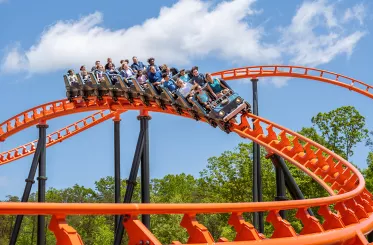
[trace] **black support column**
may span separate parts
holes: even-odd
[[[285,184],[288,191],[294,200],[300,200],[305,199],[303,194],[296,183],[287,166],[286,165],[285,161],[279,156],[275,154],[271,156],[271,159],[274,165],[280,167],[283,173],[285,181]],[[308,209],[309,214],[313,217],[314,215],[311,209]]]
[[[120,173],[120,123],[121,119],[118,113],[113,120],[114,124],[114,166],[115,192],[115,203],[120,203],[121,182]],[[115,220],[114,231],[115,229],[116,231],[119,220],[119,215],[115,215]]]
[[[278,201],[282,201],[287,200],[286,195],[286,191],[285,180],[283,172],[281,166],[278,165],[276,160],[275,157],[276,157],[274,154],[269,157],[274,165],[275,169],[276,183],[276,195],[275,200]],[[281,210],[279,213],[282,218],[285,219],[286,219],[286,212],[285,210]]]
[[[260,152],[260,147],[258,143],[253,142],[253,202],[262,202],[262,186],[261,173]],[[253,93],[253,113],[254,115],[258,115],[258,92],[257,87],[258,79],[254,78],[252,80],[251,78]],[[254,214],[253,212],[253,222],[254,226],[259,232],[263,233],[264,231],[264,225],[263,214],[264,213],[260,212],[259,213],[255,212]]]
[[[127,185],[123,203],[130,203],[132,199],[133,194],[136,183],[136,179],[138,174],[138,170],[140,166],[140,160],[142,155],[144,144],[144,132],[145,131],[141,130],[140,131],[137,144],[130,173],[129,177],[127,181]],[[124,231],[123,220],[124,220],[124,216],[120,216],[115,234],[114,245],[119,245],[121,244]]]
[[[150,203],[150,183],[149,160],[149,137],[148,124],[151,119],[147,112],[141,112],[141,116],[138,116],[138,120],[140,120],[141,130],[144,131],[144,146],[141,159],[141,199],[142,203]],[[142,222],[149,230],[150,228],[150,215],[144,215],[143,213],[142,218]]]
[[[21,202],[28,202],[29,196],[31,192],[32,186],[35,182],[34,180],[40,157],[43,151],[45,151],[46,137],[45,129],[46,129],[47,125],[43,125],[46,126],[44,129],[43,127],[37,126],[39,129],[39,137],[38,141],[32,162],[29,173],[28,178],[25,180],[26,184],[23,195],[22,194]],[[9,244],[11,245],[15,245],[17,240],[20,228],[22,223],[23,217],[23,215],[17,215],[14,227],[12,231],[12,233]]]
[[[45,124],[41,124],[37,126],[40,130],[42,136],[43,142],[42,149],[40,154],[39,163],[38,189],[38,202],[45,202],[46,188],[46,179],[47,181],[46,172],[46,130],[49,126]],[[38,215],[37,244],[40,245],[45,245],[45,216],[41,215]]]
[[[369,233],[367,237],[368,241],[369,242],[373,242],[373,232],[372,232],[370,233]]]

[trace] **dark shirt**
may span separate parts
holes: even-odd
[[[109,64],[108,62],[105,66],[105,70],[109,70]],[[115,69],[115,66],[113,62],[112,64],[114,69]]]
[[[199,72],[198,76],[192,76],[191,78],[193,82],[198,84],[202,87],[206,84],[204,75],[200,73]]]

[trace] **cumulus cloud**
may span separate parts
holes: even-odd
[[[90,65],[96,60],[104,60],[108,57],[118,60],[136,55],[143,60],[150,56],[156,57],[157,63],[166,63],[178,66],[186,66],[192,64],[194,60],[206,58],[217,58],[235,63],[248,64],[292,63],[315,66],[329,62],[338,55],[343,54],[351,55],[359,40],[365,35],[364,31],[346,28],[347,22],[357,18],[362,23],[365,17],[359,4],[341,12],[346,14],[340,18],[335,14],[338,7],[334,4],[329,4],[327,0],[307,1],[302,3],[296,12],[288,26],[279,27],[279,38],[272,41],[264,41],[266,31],[264,26],[253,26],[248,17],[266,12],[256,10],[253,6],[256,0],[246,0],[224,1],[215,6],[201,0],[181,0],[171,6],[161,8],[158,15],[130,28],[113,30],[102,27],[104,16],[99,11],[77,20],[59,21],[45,30],[38,41],[28,49],[22,51],[19,45],[10,48],[3,59],[1,70],[7,72],[25,71],[29,73],[41,73],[76,67],[82,64]],[[270,81],[279,86],[285,85],[287,80],[281,79]]]
[[[7,71],[14,71],[14,69],[22,69],[34,73],[51,71],[84,63],[89,64],[98,59],[105,60],[108,56],[116,60],[135,55],[144,58],[155,56],[160,61],[178,65],[190,64],[192,59],[205,57],[213,54],[220,58],[234,60],[239,60],[263,62],[279,58],[280,54],[276,48],[261,41],[263,29],[250,27],[243,19],[255,13],[251,6],[255,0],[239,0],[221,3],[212,9],[209,4],[198,0],[182,0],[170,7],[162,7],[158,17],[146,20],[143,24],[134,26],[127,29],[111,30],[100,27],[104,16],[98,12],[84,17],[77,21],[60,21],[46,30],[42,35],[39,42],[22,54],[16,51],[9,52],[4,64],[3,69]],[[22,61],[19,65],[14,67],[14,60]]]
[[[350,55],[358,42],[366,33],[360,30],[350,31],[348,27],[343,25],[343,20],[337,18],[336,13],[336,5],[330,4],[325,0],[319,0],[311,2],[304,2],[297,11],[291,23],[288,27],[282,29],[282,46],[287,47],[286,50],[290,56],[291,62],[297,64],[315,66],[329,62],[340,54],[345,54]]]

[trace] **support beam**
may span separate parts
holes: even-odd
[[[39,137],[35,152],[30,169],[29,174],[27,179],[25,180],[26,184],[23,195],[22,194],[21,202],[28,202],[29,196],[31,192],[32,186],[35,182],[34,180],[39,161],[39,160],[43,146],[44,140],[43,142],[42,131],[40,127],[39,129]],[[15,245],[17,240],[20,228],[22,223],[23,217],[23,215],[17,215],[14,227],[12,231],[12,233],[9,244],[11,245]]]
[[[46,188],[46,179],[47,181],[46,172],[46,130],[48,127],[48,125],[44,123],[45,124],[40,124],[37,126],[40,130],[43,144],[41,145],[42,149],[40,154],[39,163],[38,189],[38,202],[45,202]],[[41,215],[38,215],[37,244],[40,245],[45,245],[46,234],[45,233],[45,216]]]
[[[275,157],[275,155],[271,155],[270,158],[275,168],[276,182],[276,195],[275,200],[278,201],[282,201],[287,200],[286,195],[286,191],[285,180],[284,175],[282,169],[277,163]],[[286,212],[285,210],[281,210],[279,213],[282,218],[282,219],[286,219]]]
[[[114,169],[115,189],[115,203],[120,203],[121,182],[120,173],[120,123],[121,119],[120,118],[120,114],[116,114],[113,120],[114,122]],[[116,215],[115,217],[114,230],[116,230],[118,225],[120,215]]]
[[[142,203],[150,203],[150,182],[149,159],[149,135],[148,124],[151,119],[147,111],[141,111],[141,113],[138,117],[138,120],[140,120],[141,130],[144,131],[144,146],[141,159],[141,199]],[[142,215],[142,221],[145,226],[149,229],[150,229],[150,215]]]
[[[144,132],[145,131],[141,130],[140,131],[137,144],[129,177],[127,181],[127,184],[126,191],[123,203],[130,203],[131,201],[136,183],[136,179],[138,174],[138,170],[140,165],[140,159],[143,151],[144,141]],[[124,216],[120,216],[119,220],[115,234],[114,245],[119,245],[121,244],[124,231],[123,220],[124,220]]]
[[[276,165],[280,167],[283,173],[285,181],[285,184],[288,191],[294,200],[300,200],[305,199],[303,194],[299,188],[285,163],[285,161],[279,156],[275,154],[274,153],[271,157],[272,162]],[[314,215],[311,209],[308,209],[309,214],[313,217]]]
[[[262,186],[261,173],[260,152],[260,145],[254,142],[253,143],[253,202],[262,202]],[[253,114],[255,115],[259,115],[258,110],[258,92],[257,87],[258,79],[256,78],[251,78],[253,93]],[[263,214],[264,213],[260,212],[259,213],[255,212],[254,214],[253,212],[253,223],[256,228],[260,233],[264,233],[264,223]]]

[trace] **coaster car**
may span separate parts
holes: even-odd
[[[238,113],[243,112],[250,112],[251,107],[249,103],[245,102],[245,100],[236,93],[231,90],[228,91],[228,92],[221,97],[211,103],[211,106],[209,116],[210,117],[216,120],[227,122],[231,119],[235,117]]]
[[[82,74],[76,74],[77,77],[80,84],[82,84],[82,89],[83,93],[82,94],[84,100],[88,99],[88,97],[93,96],[97,96],[98,94],[98,86],[96,83],[92,82],[91,77],[88,75],[84,80],[81,75]]]
[[[78,79],[78,82],[74,82],[70,83],[68,77],[68,75],[64,75],[64,80],[66,91],[66,97],[69,99],[70,103],[73,99],[73,98],[81,96],[83,94],[82,90],[83,86]]]
[[[89,73],[90,76],[92,81],[97,84],[98,88],[98,99],[102,101],[102,97],[106,95],[113,96],[113,94],[111,88],[111,82],[107,75],[106,77],[104,72],[102,79],[100,80],[97,79],[94,73]]]

